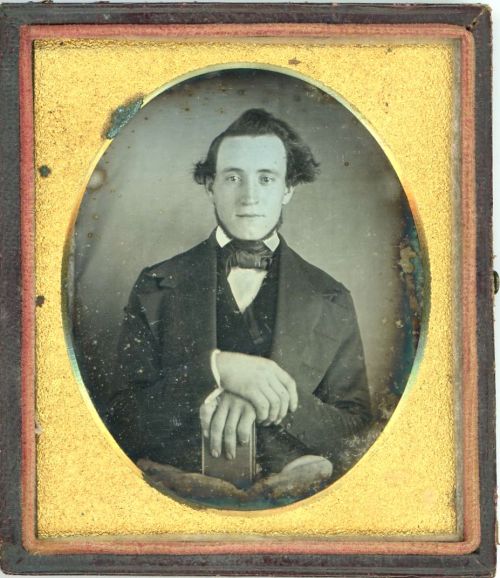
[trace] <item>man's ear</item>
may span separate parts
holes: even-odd
[[[213,203],[213,178],[209,177],[207,177],[205,181],[205,190],[211,202],[212,201]]]
[[[282,202],[282,205],[287,205],[290,201],[292,199],[294,192],[294,187],[292,186],[288,186],[286,189]]]

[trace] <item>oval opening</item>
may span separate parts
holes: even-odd
[[[147,102],[119,133],[95,164],[70,235],[65,280],[69,342],[79,375],[97,411],[122,450],[138,466],[146,480],[162,492],[195,505],[240,510],[264,509],[289,505],[324,490],[358,462],[385,427],[407,386],[419,344],[424,306],[424,259],[414,216],[394,166],[364,122],[343,102],[315,84],[278,70],[239,66],[201,73],[171,85]],[[207,396],[206,372],[213,370],[212,350],[216,348],[273,361],[296,382],[299,407],[294,413],[285,377],[271,376],[273,395],[262,387],[270,409],[248,445],[237,445],[236,459],[212,456],[210,442],[201,435],[199,411]],[[267,269],[254,269],[223,261],[215,233],[214,201],[226,233],[254,240],[262,228],[259,219],[270,209],[272,219],[281,212],[268,200],[279,194],[287,198],[279,231],[281,238]],[[192,177],[195,164],[206,159],[211,142],[246,112],[256,108],[272,115],[274,129],[249,128],[222,140],[229,185],[206,172],[202,186]],[[289,166],[305,155],[291,155],[281,120],[297,134],[319,164],[319,172],[311,182],[290,182]],[[241,201],[241,190],[253,180],[260,189],[267,187],[268,198],[258,191]],[[273,398],[280,392],[282,423],[272,422]],[[228,221],[243,206],[247,222],[240,227]],[[285,150],[287,174],[280,174],[280,155]],[[220,415],[222,403],[225,394],[219,397],[214,416]],[[255,395],[246,391],[245,403],[255,404]],[[263,115],[253,123],[266,123]]]

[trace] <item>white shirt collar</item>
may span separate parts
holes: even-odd
[[[225,232],[220,226],[218,226],[215,233],[216,239],[220,247],[223,247],[228,244],[232,240]],[[274,252],[277,248],[280,242],[279,236],[277,234],[275,230],[271,236],[263,240],[264,244],[272,251]]]

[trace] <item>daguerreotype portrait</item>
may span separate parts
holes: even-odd
[[[196,75],[165,90],[138,113],[121,132],[99,162],[89,182],[76,223],[69,268],[75,277],[68,278],[75,353],[84,382],[116,441],[156,487],[194,501],[235,508],[267,508],[292,503],[329,485],[356,463],[383,428],[404,389],[417,348],[424,296],[422,258],[416,228],[402,186],[381,147],[356,115],[328,93],[305,80],[267,69],[233,68]]]
[[[19,574],[81,574],[311,576],[493,576],[495,566],[495,487],[491,235],[490,64],[491,21],[487,6],[295,4],[130,4],[1,5],[0,30],[0,175],[0,368],[0,562],[4,571]]]

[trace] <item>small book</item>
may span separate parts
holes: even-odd
[[[210,447],[209,440],[202,435],[202,474],[221,479],[230,483],[241,489],[245,489],[251,486],[254,482],[256,471],[256,439],[255,426],[254,424],[248,445],[243,446],[237,443],[235,458],[230,460],[225,456],[224,452],[217,458],[213,457],[210,451]]]

